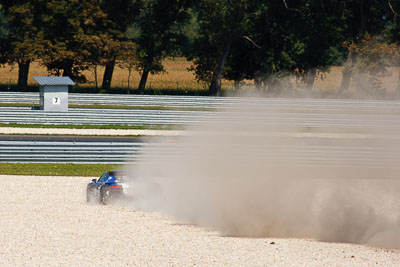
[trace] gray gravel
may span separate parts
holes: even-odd
[[[196,265],[209,266],[400,266],[400,251],[375,248],[350,244],[326,243],[306,239],[248,238],[240,238],[224,237],[215,232],[193,226],[181,224],[168,217],[159,214],[132,210],[127,208],[97,205],[86,203],[84,195],[85,184],[91,179],[87,177],[45,177],[11,176],[4,175],[0,179],[4,182],[0,196],[0,266],[189,266]]]

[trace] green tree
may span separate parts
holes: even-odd
[[[136,44],[131,41],[124,41],[126,42],[122,42],[121,49],[119,55],[118,62],[119,60],[119,66],[124,69],[128,69],[127,86],[127,93],[129,94],[131,76],[132,72],[137,66],[138,60],[137,62],[136,51]]]
[[[400,53],[398,45],[394,43],[390,43],[381,36],[372,36],[366,33],[364,37],[360,42],[348,44],[347,45],[350,52],[357,54],[357,59],[354,73],[357,74],[353,79],[357,87],[363,92],[368,94],[380,94],[385,93],[382,90],[381,78],[389,74],[388,68],[398,64],[400,57]]]
[[[400,0],[397,0],[393,1],[388,1],[388,5],[389,11],[384,16],[383,14],[383,18],[386,22],[385,25],[385,29],[383,33],[384,37],[391,41],[392,42],[399,42],[400,40],[400,20],[399,22],[400,16]]]
[[[400,42],[400,25],[399,21],[400,17],[400,1],[398,0],[394,0],[396,1],[390,1],[388,2],[388,6],[390,11],[389,13],[383,16],[383,18],[387,21],[385,25],[385,29],[383,33],[384,38],[389,42],[391,43],[395,43],[399,44]],[[399,71],[399,79],[397,87],[397,92],[400,96],[400,69]],[[398,62],[397,62],[396,66],[400,66],[400,61]]]
[[[0,3],[0,64],[4,63],[7,61],[6,52],[8,49],[7,50],[8,37],[7,22],[2,5]]]
[[[4,10],[1,4],[0,5],[0,40],[5,40],[8,34],[7,27],[7,23],[6,18],[4,12]]]
[[[246,31],[251,40],[244,38],[237,39],[233,42],[231,52],[228,58],[224,77],[230,80],[234,80],[236,86],[244,79],[249,79],[253,80],[257,89],[261,89],[272,92],[276,87],[276,81],[275,77],[288,71],[293,71],[296,67],[296,59],[300,54],[304,53],[304,44],[298,38],[293,28],[295,14],[291,11],[287,10],[282,2],[260,1],[252,1],[249,10],[251,10],[249,17],[246,21]]]
[[[109,31],[109,45],[104,47],[102,63],[105,67],[102,84],[102,89],[109,89],[111,85],[112,77],[117,57],[119,57],[121,53],[125,54],[129,52],[120,50],[128,47],[122,44],[127,42],[126,31],[134,22],[140,12],[141,0],[102,0],[102,8],[110,21],[109,28],[104,30]]]
[[[221,88],[221,80],[223,73],[225,64],[231,48],[232,42],[239,38],[243,38],[246,34],[245,29],[245,22],[248,17],[248,9],[249,1],[243,0],[235,0],[237,1],[225,0],[220,1],[214,0],[204,0],[199,2],[197,9],[199,25],[199,34],[194,43],[193,51],[189,59],[194,60],[194,65],[192,69],[195,73],[198,80],[207,82],[209,85],[209,95],[219,95]]]
[[[51,0],[46,2],[46,10],[42,16],[45,27],[41,33],[43,37],[43,49],[41,52],[43,63],[52,74],[57,75],[69,76],[79,82],[85,82],[86,78],[81,72],[87,69],[91,66],[101,64],[101,60],[104,56],[104,51],[113,46],[113,38],[110,37],[109,29],[110,21],[105,13],[101,8],[101,0],[84,0],[80,1],[68,0]]]
[[[190,1],[186,0],[144,0],[141,9],[141,11],[133,27],[132,32],[134,31],[133,40],[137,45],[138,70],[142,72],[138,89],[140,93],[144,93],[145,88],[149,73],[153,74],[163,71],[162,59],[170,55],[179,50],[179,46],[183,37],[181,26],[188,18],[188,9]]]
[[[370,0],[355,0],[353,1],[343,2],[344,9],[346,14],[346,26],[345,37],[347,42],[358,44],[364,37],[365,33],[368,33],[372,35],[380,34],[384,29],[387,22],[386,18],[391,12],[388,4],[389,2],[374,1]],[[343,69],[343,77],[341,82],[340,91],[343,92],[347,92],[354,72],[356,71],[357,61],[358,56],[356,51],[349,50],[347,56],[346,62]]]
[[[297,18],[293,18],[299,23],[294,23],[295,27],[293,29],[296,33],[296,37],[304,46],[304,52],[300,54],[296,58],[295,68],[299,70],[299,73],[303,73],[302,78],[307,89],[312,89],[316,75],[317,69],[324,69],[329,66],[341,64],[346,51],[343,47],[342,44],[345,39],[344,33],[346,30],[346,14],[341,1],[325,0],[305,0],[302,2],[297,2],[298,6]]]
[[[252,1],[249,9],[252,10],[250,19],[246,20],[246,31],[254,42],[240,39],[233,43],[230,55],[228,56],[227,67],[223,77],[232,80],[237,84],[244,79],[253,79],[256,87],[271,92],[277,92],[276,76],[290,72],[298,75],[308,88],[312,88],[317,69],[340,63],[345,50],[341,45],[343,41],[343,11],[338,1],[316,0],[304,0],[295,2],[277,1]]]
[[[2,39],[2,61],[11,64],[18,63],[18,89],[24,89],[27,87],[27,83],[29,72],[30,63],[38,58],[38,52],[41,48],[40,44],[41,36],[40,32],[42,24],[41,23],[41,13],[44,8],[44,1],[10,0],[3,0],[2,5],[7,23],[8,34],[7,38]]]

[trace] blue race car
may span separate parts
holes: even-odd
[[[122,197],[127,194],[127,190],[129,186],[126,182],[127,178],[122,171],[118,170],[113,170],[104,173],[97,179],[93,179],[92,182],[87,185],[87,189],[86,193],[87,197],[87,202],[91,202],[93,200],[98,203],[103,204],[108,204],[114,199]]]

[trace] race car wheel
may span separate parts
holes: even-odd
[[[93,197],[93,193],[91,189],[87,188],[86,194],[87,200],[87,202],[91,202]]]
[[[102,204],[103,202],[103,188],[100,188],[98,198],[98,203]]]
[[[109,201],[109,193],[106,188],[102,187],[100,191],[100,203],[104,205],[107,205]]]

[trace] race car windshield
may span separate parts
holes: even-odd
[[[122,181],[126,180],[126,175],[123,174],[125,173],[117,172],[110,172],[110,175],[113,175],[116,181],[119,182],[124,182]]]

